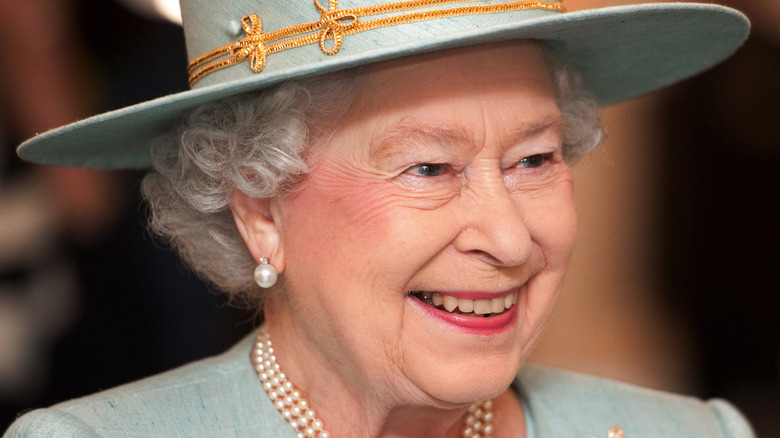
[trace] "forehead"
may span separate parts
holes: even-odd
[[[479,141],[485,140],[485,130],[493,131],[495,136],[509,136],[516,132],[556,123],[560,118],[546,60],[538,42],[525,40],[488,44],[419,55],[375,64],[364,68],[356,81],[356,97],[346,119],[346,126],[368,126],[375,131],[369,135],[383,137],[378,131],[397,131],[400,126],[404,132],[434,132],[445,133],[456,138],[474,138]]]
[[[413,56],[377,63],[366,67],[361,75],[358,94],[359,100],[369,102],[386,101],[392,96],[404,95],[426,97],[444,94],[452,97],[460,92],[478,89],[485,91],[505,91],[521,80],[528,91],[536,90],[540,93],[547,93],[552,91],[548,67],[539,42],[531,40],[518,40],[464,47]]]

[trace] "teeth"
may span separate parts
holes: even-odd
[[[460,313],[466,314],[473,313],[477,315],[481,315],[496,314],[500,313],[516,304],[517,300],[517,292],[511,293],[505,296],[491,299],[476,299],[478,300],[459,298],[439,293],[422,292],[418,295],[423,301],[438,307],[444,307],[448,312],[452,312],[458,309]]]
[[[452,296],[444,295],[443,296],[443,305],[448,312],[451,312],[455,310],[458,306],[458,298]]]
[[[478,315],[482,315],[492,313],[491,304],[491,300],[485,299],[479,299],[473,301],[474,305],[474,313]],[[467,300],[470,301],[472,300]]]
[[[495,298],[491,300],[491,313],[499,313],[504,311],[505,310],[504,303],[504,298]]]
[[[462,299],[458,299],[458,306],[459,310],[463,313],[470,313],[474,311],[475,306],[475,302],[474,300]]]

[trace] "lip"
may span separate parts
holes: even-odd
[[[407,299],[411,300],[412,304],[430,316],[460,331],[467,333],[485,336],[494,335],[505,331],[512,327],[517,319],[518,305],[514,305],[502,314],[486,318],[452,313],[427,305],[418,299],[412,296],[408,296]],[[498,293],[484,292],[450,292],[436,291],[440,293],[466,299],[484,299],[502,297],[516,290],[518,293],[518,297],[525,291],[524,287]]]

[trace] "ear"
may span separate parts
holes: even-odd
[[[238,190],[235,190],[230,204],[233,217],[237,227],[255,261],[259,264],[259,260],[264,257],[268,258],[271,265],[280,273],[284,271],[285,264],[280,231],[278,210],[265,199],[252,197]]]

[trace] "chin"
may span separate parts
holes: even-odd
[[[429,388],[426,392],[435,400],[445,405],[457,406],[468,405],[478,401],[492,399],[505,392],[515,378],[517,369],[505,367],[501,370],[484,369],[482,373],[454,373],[448,376],[439,375],[433,378]]]
[[[418,365],[411,357],[407,364],[411,369],[407,370],[407,376],[421,392],[443,407],[466,405],[483,400],[491,399],[503,393],[512,383],[522,362],[522,353],[518,343],[509,351],[477,352],[441,358],[428,358],[420,360]]]

